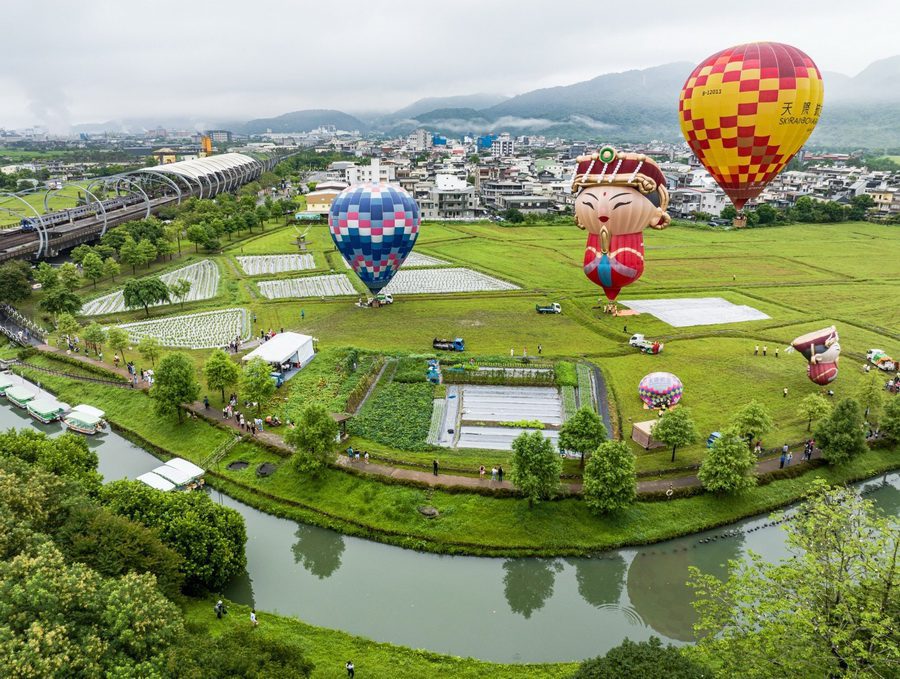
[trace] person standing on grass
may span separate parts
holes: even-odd
[[[788,395],[788,389],[789,388],[785,387],[783,389],[783,397],[785,397],[785,399]]]
[[[355,675],[355,669],[354,665],[352,661],[348,660],[345,666],[347,673],[348,678],[353,679]]]
[[[767,354],[767,346],[764,345],[763,348],[763,356],[765,357]]]
[[[369,455],[368,451],[365,451],[364,456],[364,463],[367,464],[369,463]]]
[[[439,464],[438,466],[438,462],[435,458],[435,460],[433,460],[433,474],[434,476],[438,476],[438,470]]]
[[[539,355],[542,354],[542,344],[538,344],[538,353]]]
[[[754,450],[754,452],[756,456],[760,456],[762,453],[762,445],[761,440],[758,440],[755,445]]]
[[[779,349],[780,348],[776,347],[775,352],[775,357],[778,358],[779,358]]]
[[[250,619],[251,623],[254,628],[258,627],[259,623],[259,622],[256,614],[255,609],[251,611],[250,615]]]
[[[496,481],[498,477],[498,470],[496,466],[493,466],[491,472],[491,481]]]
[[[498,479],[502,484],[503,479],[503,475],[504,473],[501,464],[499,467],[498,465]]]
[[[479,475],[481,479],[485,479],[484,478],[486,471],[486,470],[484,465],[481,465],[479,469]]]

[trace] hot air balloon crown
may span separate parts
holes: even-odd
[[[572,185],[572,192],[577,194],[587,187],[608,185],[633,187],[663,211],[663,218],[653,228],[664,228],[672,221],[666,212],[669,202],[669,197],[663,172],[653,159],[643,154],[617,151],[609,145],[592,154],[579,156]]]

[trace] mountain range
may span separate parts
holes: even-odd
[[[539,89],[510,97],[487,93],[422,99],[390,114],[360,114],[356,116],[337,110],[301,110],[275,117],[220,124],[242,134],[308,131],[324,125],[333,125],[339,129],[396,135],[423,127],[433,132],[454,135],[507,131],[514,134],[536,134],[613,142],[654,140],[681,141],[677,109],[678,94],[694,64],[677,62],[644,69],[606,74],[571,85]],[[820,121],[810,141],[810,145],[844,149],[900,147],[900,59],[900,55],[874,62],[854,77],[825,72],[825,103]]]

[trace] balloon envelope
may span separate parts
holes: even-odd
[[[641,381],[638,388],[640,397],[649,407],[672,406],[679,402],[683,393],[683,385],[680,379],[672,373],[664,372],[654,372],[645,376]]]
[[[421,220],[418,206],[413,198],[402,188],[387,184],[368,183],[350,186],[334,198],[329,215],[329,228],[333,241],[344,258],[371,292],[376,293],[389,283],[411,251],[416,240]]]
[[[807,373],[810,380],[819,385],[827,385],[837,377],[839,358],[841,349],[838,334],[834,325],[798,337],[792,341],[791,346],[804,356],[808,362]]]
[[[732,201],[737,209],[741,209],[747,200],[756,197],[801,148],[818,122],[823,102],[823,83],[818,68],[810,57],[795,47],[779,43],[761,42],[735,46],[712,55],[697,66],[688,78],[680,94],[679,111],[682,131],[691,149]]]

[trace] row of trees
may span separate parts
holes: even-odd
[[[765,203],[744,211],[748,227],[799,222],[804,223],[835,223],[849,221],[860,221],[865,219],[869,210],[875,206],[873,198],[868,193],[852,197],[848,205],[832,201],[817,201],[807,196],[800,197],[792,207],[780,209]],[[731,205],[727,205],[720,214],[722,220],[733,220],[737,215],[737,210]]]

